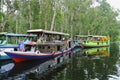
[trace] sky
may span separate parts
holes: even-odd
[[[120,0],[107,0],[107,1],[111,6],[112,7],[116,9],[120,9]]]
[[[107,1],[111,6],[112,7],[115,9],[119,9],[120,11],[120,0],[107,0]],[[120,21],[120,13],[116,18],[116,19]]]

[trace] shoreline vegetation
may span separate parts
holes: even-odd
[[[120,38],[118,38],[120,34],[119,32],[120,28],[119,23],[120,25],[120,21],[116,18],[119,14],[119,10],[114,10],[106,0],[63,0],[20,0],[1,0],[0,5],[1,6],[0,9],[0,32],[4,32],[21,33],[26,33],[27,30],[34,29],[42,29],[54,31],[57,31],[71,34],[71,38],[72,37],[75,35],[87,35],[88,31],[89,31],[91,35],[101,35],[110,36],[111,40],[111,41],[120,40]],[[95,3],[99,4],[95,6]]]

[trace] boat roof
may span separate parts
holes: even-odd
[[[105,37],[107,36],[95,35],[74,35],[77,37]]]
[[[89,35],[87,36],[98,37],[105,37],[107,36],[95,35]]]
[[[1,32],[0,35],[4,35],[8,33],[6,32]]]
[[[64,35],[69,36],[69,34],[68,33],[64,33],[55,31],[51,31],[40,29],[36,29],[32,30],[28,30],[27,33],[32,33],[36,34],[41,33],[49,34],[60,35]]]
[[[74,35],[77,37],[89,37],[86,35]]]
[[[1,31],[0,36],[4,36],[15,37],[35,37],[36,35],[29,34],[31,35],[27,34],[18,34],[12,33],[2,32]]]

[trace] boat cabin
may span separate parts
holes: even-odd
[[[86,35],[75,35],[74,37],[74,41],[82,41],[80,40],[84,41],[87,40],[88,36]]]
[[[35,37],[37,37],[35,35],[21,34],[17,34],[4,32],[2,33],[0,33],[0,46],[5,45],[9,45],[7,44],[11,45],[9,44],[14,45],[18,45],[20,40],[22,40],[26,41],[27,40],[31,40]]]
[[[75,40],[79,41],[77,40],[86,41],[105,41],[109,40],[109,37],[108,36],[104,36],[92,35],[77,35],[74,37],[74,41]]]
[[[105,47],[110,45],[110,38],[107,36],[91,35],[77,35],[73,38],[75,39],[77,43],[82,43],[83,47],[86,48],[100,47]]]
[[[69,40],[70,36],[69,38],[69,34],[60,32],[52,31],[45,30],[41,29],[38,29],[34,30],[28,30],[27,33],[29,34],[33,34],[37,35],[37,38],[34,42],[30,44],[26,44],[25,49],[27,51],[38,51],[38,50],[43,53],[49,53],[55,51],[53,52],[62,51],[64,49],[66,49],[72,46],[71,45],[71,44]]]

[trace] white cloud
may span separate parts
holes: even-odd
[[[94,8],[101,5],[97,2],[93,0],[93,4],[89,7]]]
[[[107,1],[111,6],[112,7],[115,9],[120,9],[120,0],[107,0]]]

